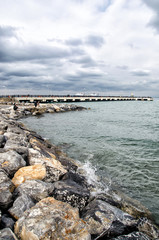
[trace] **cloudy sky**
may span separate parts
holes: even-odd
[[[13,0],[0,0],[0,94],[52,94],[97,93],[105,95],[130,95],[132,92],[134,95],[159,96],[159,0]]]

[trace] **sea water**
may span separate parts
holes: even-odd
[[[44,137],[50,140],[53,144],[58,145],[71,157],[81,162],[87,171],[91,181],[98,181],[94,174],[101,177],[103,184],[109,178],[111,182],[115,183],[126,193],[133,198],[138,200],[150,210],[153,214],[157,223],[159,224],[159,100],[152,101],[120,101],[76,103],[91,110],[80,111],[54,114],[46,114],[42,117],[32,117],[24,119],[23,122]]]

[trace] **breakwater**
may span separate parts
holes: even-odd
[[[1,239],[5,234],[20,239],[157,239],[159,236],[158,230],[151,220],[151,213],[143,206],[138,202],[130,198],[119,191],[115,187],[111,186],[104,192],[99,192],[95,185],[88,183],[87,177],[81,170],[80,166],[73,160],[67,157],[60,149],[46,141],[40,136],[15,120],[23,117],[33,115],[38,115],[49,112],[51,113],[62,112],[73,110],[84,110],[81,106],[64,105],[47,105],[36,108],[32,106],[19,106],[15,112],[11,107],[1,108],[0,124],[1,138],[1,161],[1,179],[0,206],[2,214],[1,221]]]

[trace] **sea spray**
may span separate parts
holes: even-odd
[[[79,172],[81,169],[84,174],[87,180],[88,184],[93,186],[94,191],[91,192],[92,196],[94,196],[98,194],[107,192],[109,189],[111,185],[111,180],[109,179],[106,184],[102,181],[101,177],[97,175],[97,169],[94,165],[93,167],[92,163],[88,160],[84,162],[81,166],[80,168],[79,166]]]

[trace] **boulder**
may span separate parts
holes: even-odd
[[[159,228],[152,223],[151,220],[150,220],[146,218],[140,218],[138,222],[137,227],[139,231],[145,233],[148,237],[149,235],[150,239],[159,239]]]
[[[82,213],[82,217],[87,223],[89,227],[89,231],[93,236],[104,235],[105,237],[106,238],[111,237],[118,236],[126,232],[127,233],[131,232],[132,230],[136,229],[137,221],[130,215],[113,206],[106,202],[99,200],[95,199],[89,203],[85,208]]]
[[[79,208],[80,211],[85,207],[88,202],[90,195],[89,191],[85,187],[81,186],[75,182],[71,180],[67,180],[65,181],[59,181],[54,183],[53,185],[54,187],[53,196],[58,200],[69,203],[71,206]]]
[[[20,196],[14,201],[14,202],[12,207],[8,210],[12,217],[16,218],[14,219],[19,219],[27,209],[29,209],[35,205],[35,203],[28,195],[24,194]]]
[[[15,121],[10,121],[10,125],[9,123],[7,130],[7,133],[11,133],[15,134],[24,135],[24,131],[19,127],[19,124]]]
[[[97,195],[97,198],[107,202],[111,204],[112,205],[116,206],[122,210],[122,211],[126,212],[135,218],[146,217],[150,219],[152,218],[152,215],[150,211],[138,201],[134,199],[129,197],[129,196],[118,190],[117,190],[115,186],[109,186],[109,190],[107,192],[100,194]]]
[[[10,228],[13,232],[15,221],[7,214],[3,214],[2,216],[1,223],[1,227],[4,228]]]
[[[25,134],[23,133],[25,132],[19,133],[9,132],[9,130],[5,133],[4,134],[4,135],[7,139],[12,140],[16,142],[20,142],[22,144],[28,146],[25,144],[28,144],[28,140]]]
[[[16,171],[20,168],[25,166],[26,164],[26,163],[22,157],[16,152],[12,150],[9,150],[9,151],[2,153],[0,153],[0,168],[5,170],[6,171],[8,175],[13,176]]]
[[[43,164],[38,164],[36,165],[23,167],[18,170],[15,174],[12,180],[13,184],[17,187],[22,183],[23,183],[27,180],[35,180],[33,179],[39,180],[37,179],[41,180],[45,178],[46,176],[46,170],[45,166],[41,165]]]
[[[127,235],[123,235],[116,238],[112,238],[111,240],[150,240],[150,238],[146,235],[140,232],[133,232]],[[99,239],[105,239],[103,238],[97,238],[94,240]]]
[[[10,228],[5,228],[1,230],[0,231],[0,239],[3,240],[19,240],[17,238]]]
[[[41,199],[45,198],[49,196],[53,194],[52,193],[54,188],[52,184],[50,183],[46,183],[40,180],[26,180],[25,182],[21,184],[15,189],[14,194],[16,196],[20,196],[24,194],[25,194],[31,197],[33,200],[38,201],[43,200]]]
[[[59,161],[54,158],[50,156],[50,158],[47,158],[41,153],[37,150],[30,148],[29,149],[29,163],[30,165],[34,165],[41,164],[45,166],[46,171],[46,175],[44,179],[45,182],[54,182],[59,180],[67,171],[62,165]]]
[[[8,140],[5,145],[4,150],[8,151],[11,150],[15,151],[19,154],[26,159],[28,155],[28,148],[24,146],[17,142],[11,141],[13,140]]]
[[[42,155],[48,158],[56,158],[56,157],[53,152],[52,153],[50,148],[48,148],[47,143],[46,141],[45,143],[45,141],[41,139],[37,139],[36,137],[29,137],[29,141],[31,145],[32,148],[39,151]]]
[[[14,186],[10,179],[7,175],[4,170],[0,169],[0,206],[3,210],[4,207],[4,209],[8,208],[8,207],[12,202],[12,193],[14,190]]]
[[[91,240],[91,236],[88,232],[87,227],[84,221],[79,218],[78,210],[70,206],[69,204],[58,201],[51,197],[42,200],[29,210],[26,211],[20,219],[16,222],[15,227],[15,232],[20,240],[27,240],[25,239],[33,240],[60,239],[65,240]]]

